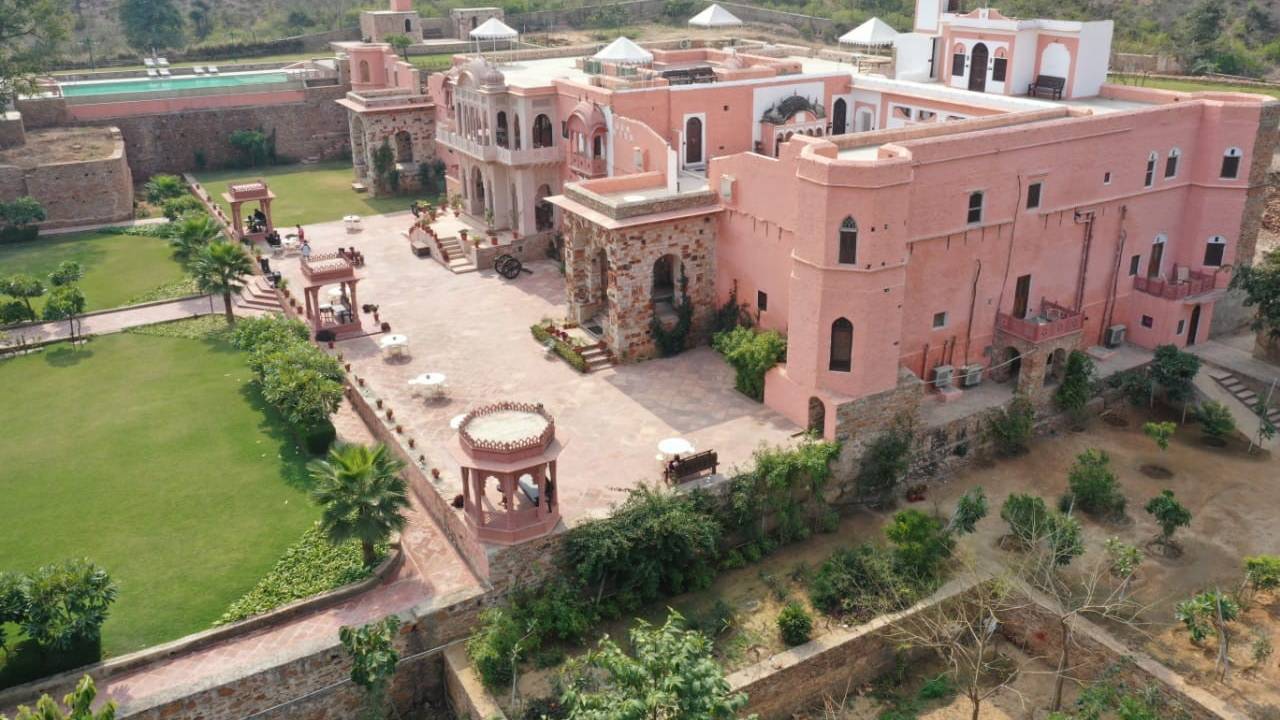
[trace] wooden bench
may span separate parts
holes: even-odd
[[[411,252],[412,251],[416,257],[429,257],[430,255],[431,249],[429,244],[422,240],[414,239],[410,241]]]
[[[1027,95],[1035,97],[1049,97],[1056,100],[1062,99],[1062,95],[1065,88],[1066,79],[1061,77],[1044,75],[1039,75],[1034,82],[1029,85]]]
[[[670,483],[677,483],[689,478],[706,474],[714,474],[718,467],[718,457],[716,453],[708,450],[682,458],[678,457],[668,462],[665,473],[666,480]]]

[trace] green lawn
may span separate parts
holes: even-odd
[[[412,198],[408,196],[374,198],[365,193],[358,193],[351,189],[354,176],[350,161],[340,160],[306,165],[277,166],[248,170],[205,171],[197,174],[197,179],[222,205],[224,212],[229,212],[229,208],[221,201],[221,194],[227,190],[227,184],[264,179],[278,198],[272,205],[274,223],[282,229],[297,224],[307,224],[337,220],[348,214],[373,215],[408,209]]]
[[[27,571],[49,561],[85,556],[108,569],[121,590],[104,629],[103,650],[112,657],[205,629],[236,599],[253,587],[319,515],[306,494],[305,460],[282,421],[260,401],[242,353],[219,341],[121,334],[97,338],[78,351],[62,344],[38,354],[0,361],[0,387],[6,388],[0,418],[6,436],[0,446],[0,497],[4,498],[5,523],[0,523],[0,570]],[[19,680],[21,651],[0,672],[0,688]]]
[[[26,273],[47,281],[47,276],[60,262],[68,260],[80,262],[86,274],[79,284],[85,295],[88,311],[119,307],[161,286],[174,283],[185,276],[180,266],[173,258],[167,242],[161,239],[110,233],[86,232],[52,236],[43,236],[32,242],[0,245],[0,275]],[[45,298],[36,298],[32,304],[38,312]]]
[[[1113,83],[1187,92],[1202,92],[1206,91],[1221,92],[1238,92],[1268,95],[1273,97],[1280,98],[1280,87],[1260,87],[1235,85],[1204,79],[1195,79],[1179,80],[1160,78],[1143,78],[1135,76],[1112,74],[1109,79]]]

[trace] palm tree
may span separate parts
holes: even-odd
[[[197,257],[202,249],[214,241],[221,233],[221,229],[215,220],[206,213],[195,213],[184,216],[171,227],[170,245],[175,249],[175,254],[181,262],[186,263]]]
[[[339,444],[331,448],[327,460],[314,460],[307,466],[316,484],[312,492],[313,497],[322,508],[321,527],[334,545],[356,539],[361,543],[364,564],[370,567],[376,560],[375,545],[386,541],[393,531],[401,530],[407,522],[401,511],[409,505],[406,482],[400,474],[405,464],[392,456],[384,443],[372,447],[356,444]]]
[[[232,308],[232,294],[240,291],[243,287],[243,279],[252,273],[252,265],[249,257],[238,245],[224,241],[218,241],[204,246],[194,260],[191,269],[200,290],[206,293],[220,293],[223,297],[226,317],[229,324],[234,324],[235,320]]]

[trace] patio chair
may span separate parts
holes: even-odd
[[[201,75],[201,76],[205,74],[205,68],[202,66],[194,66],[193,71],[195,75]]]
[[[148,68],[146,73],[149,78],[158,78],[159,74],[157,70],[153,68]]]
[[[161,77],[167,78],[171,77],[171,71],[167,67],[163,67],[159,69],[159,73]]]
[[[144,66],[147,68],[153,68],[156,64],[154,59],[150,57],[144,57]]]
[[[208,66],[207,71],[209,74],[216,75],[220,73],[219,68],[215,66]]]

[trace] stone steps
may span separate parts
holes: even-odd
[[[449,269],[456,274],[474,272],[478,269],[469,259],[459,239],[455,237],[441,238],[438,245],[447,255],[447,260],[442,256],[441,261]]]
[[[1255,412],[1260,399],[1256,393],[1249,389],[1231,372],[1224,371],[1210,373],[1210,377],[1252,412]],[[1280,426],[1280,408],[1269,408],[1265,417],[1274,425]]]
[[[607,350],[600,349],[599,347],[591,347],[581,351],[581,354],[587,365],[588,372],[595,372],[611,368],[615,364],[611,355]]]

